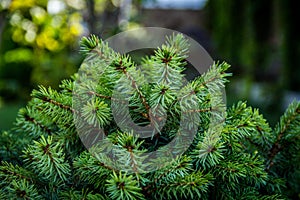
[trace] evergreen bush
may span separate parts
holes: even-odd
[[[143,58],[140,69],[127,55],[121,55],[115,52],[96,36],[81,39],[81,52],[86,55],[86,66],[69,80],[63,80],[59,91],[41,86],[32,92],[32,99],[25,108],[20,109],[13,129],[1,133],[0,148],[0,199],[180,199],[299,199],[300,172],[299,168],[300,128],[300,102],[292,102],[275,127],[271,128],[258,110],[247,106],[246,102],[238,102],[225,112],[221,102],[213,102],[214,96],[221,96],[218,92],[223,89],[229,75],[227,63],[214,63],[206,73],[182,85],[187,62],[188,50],[187,40],[181,34],[168,37],[166,43],[154,51],[153,55]],[[165,112],[166,116],[163,129],[154,131],[150,138],[139,138],[129,126],[121,123],[127,120],[122,118],[125,111],[121,102],[113,101],[115,89],[121,94],[129,94],[126,98],[131,119],[136,124],[142,127],[148,126],[159,127]],[[160,151],[172,158],[170,163],[158,158],[154,159],[157,168],[146,171],[144,167],[147,160],[146,152]],[[189,129],[197,130],[190,145],[183,154],[177,156],[177,151],[188,137]],[[116,102],[120,105],[115,114],[121,116],[119,125],[114,120],[112,106]],[[97,141],[109,142],[117,149],[113,152],[110,147],[97,145]],[[90,139],[90,152],[85,148],[81,139]],[[173,141],[175,146],[168,151],[164,151],[164,146]],[[182,127],[180,120],[188,117],[186,125]],[[210,127],[212,119],[218,119],[214,127]],[[112,157],[99,153],[105,150]],[[114,163],[112,158],[117,158],[119,162]]]

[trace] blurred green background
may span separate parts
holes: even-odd
[[[300,32],[297,26],[300,22],[299,1],[285,0],[158,0],[0,0],[0,130],[9,129],[13,124],[19,108],[25,105],[30,98],[31,90],[40,84],[57,88],[61,80],[68,77],[77,71],[83,58],[78,53],[78,43],[81,37],[93,33],[98,35],[104,39],[121,31],[141,26],[153,26],[169,28],[185,33],[199,42],[211,55],[216,60],[224,60],[232,65],[231,71],[234,75],[231,79],[226,90],[227,94],[227,102],[229,106],[239,100],[247,100],[250,105],[259,107],[271,124],[278,120],[280,114],[293,99],[300,99],[300,68],[298,62],[298,56],[300,56]]]

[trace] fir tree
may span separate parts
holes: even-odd
[[[287,109],[275,128],[271,128],[258,110],[247,106],[246,102],[239,102],[225,111],[221,102],[213,102],[213,95],[220,95],[217,91],[223,88],[229,75],[227,63],[214,63],[206,73],[182,85],[188,52],[188,41],[181,35],[173,35],[150,56],[143,58],[140,70],[129,56],[116,53],[101,40],[95,36],[81,39],[81,52],[86,55],[86,61],[90,67],[82,66],[82,70],[70,79],[62,81],[59,91],[41,86],[32,92],[32,99],[25,108],[20,109],[13,129],[1,133],[0,156],[1,160],[0,171],[0,199],[180,199],[299,199],[300,166],[300,102],[293,102]],[[197,131],[189,148],[181,156],[176,156],[164,166],[151,171],[143,172],[144,153],[158,150],[164,153],[164,146],[171,142],[180,132],[183,140],[175,140],[174,147],[169,153],[172,157],[186,138],[185,130],[193,128]],[[163,129],[152,133],[150,138],[139,138],[129,126],[121,123],[129,119],[121,118],[119,125],[114,121],[112,107],[115,89],[118,94],[128,94],[127,99],[131,119],[134,123],[145,127],[150,124],[157,128],[164,111],[167,115]],[[111,142],[117,149],[114,153],[121,162],[115,163],[107,156],[97,153],[100,149],[110,151],[109,147],[93,145],[99,140]],[[195,128],[191,124],[180,128],[180,119],[185,116],[189,119],[199,119]],[[91,138],[90,144],[91,148],[88,152],[79,138]],[[127,110],[120,108],[115,111],[120,117]],[[211,119],[216,119],[214,129],[210,129]],[[104,66],[100,72],[95,66]],[[214,111],[217,106],[220,110]]]

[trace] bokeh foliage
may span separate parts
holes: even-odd
[[[84,2],[78,3],[71,1],[63,1],[66,3],[61,5],[66,7],[65,9],[57,10],[54,12],[48,12],[50,3],[44,0],[14,0],[6,7],[2,6],[2,14],[5,13],[4,22],[2,22],[3,28],[0,57],[1,61],[1,86],[2,95],[8,95],[8,91],[11,91],[9,87],[9,82],[20,82],[15,84],[16,90],[11,96],[18,96],[22,94],[22,90],[31,84],[42,84],[56,86],[62,78],[66,77],[75,72],[77,64],[80,60],[76,53],[70,50],[75,48],[79,37],[84,31],[80,9],[84,6]],[[24,91],[24,97],[28,95],[27,91]]]
[[[75,73],[80,65],[82,58],[78,53],[78,45],[79,37],[92,33],[100,35],[103,39],[122,30],[139,24],[132,21],[136,21],[137,8],[140,4],[142,0],[136,0],[132,1],[131,12],[125,17],[128,21],[127,23],[119,24],[122,7],[121,1],[117,0],[51,0],[0,0],[0,96],[3,107],[0,111],[0,127],[4,129],[9,128],[16,115],[16,107],[21,107],[29,98],[30,91],[40,85],[51,86],[57,89],[61,80]],[[13,116],[12,118],[6,116]]]

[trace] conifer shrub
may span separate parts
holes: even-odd
[[[188,46],[187,40],[181,34],[168,37],[166,43],[154,51],[153,55],[144,58],[139,67],[131,60],[130,56],[117,54],[104,42],[96,36],[84,37],[81,42],[81,52],[86,55],[86,61],[79,72],[70,79],[61,81],[60,90],[42,87],[32,92],[32,99],[25,108],[20,109],[13,130],[1,132],[0,149],[0,199],[180,199],[299,199],[300,160],[300,102],[292,102],[275,127],[270,127],[259,111],[240,101],[226,109],[221,101],[216,101],[222,96],[221,92],[230,75],[228,63],[214,63],[207,72],[191,80],[184,82],[185,72],[187,66]],[[151,137],[138,137],[144,134]],[[140,127],[140,131],[135,126]]]

